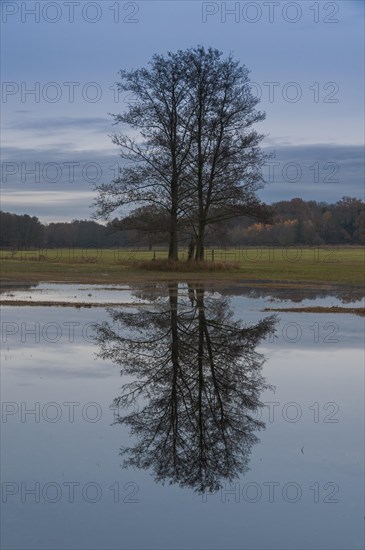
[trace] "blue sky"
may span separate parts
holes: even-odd
[[[93,198],[93,183],[111,180],[118,161],[118,151],[107,136],[114,130],[108,113],[125,110],[126,98],[116,96],[115,87],[119,69],[145,66],[153,53],[201,45],[217,47],[225,53],[231,53],[250,69],[253,91],[261,97],[260,108],[266,111],[266,120],[256,128],[267,135],[262,146],[276,153],[275,165],[267,166],[264,173],[269,184],[259,194],[267,202],[298,197],[333,202],[346,195],[364,198],[363,144],[364,132],[364,3],[360,0],[279,2],[262,0],[249,2],[153,1],[124,2],[112,1],[33,1],[19,2],[2,0],[2,14],[2,210],[37,215],[44,221],[89,218],[92,212],[89,207]]]

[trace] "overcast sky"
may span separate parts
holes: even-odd
[[[118,151],[108,136],[115,130],[108,114],[124,111],[127,99],[117,96],[115,86],[119,69],[145,66],[153,54],[200,45],[215,47],[234,56],[249,68],[253,91],[261,98],[260,109],[266,110],[266,120],[256,127],[267,136],[262,144],[267,150],[276,152],[276,158],[265,169],[267,184],[260,197],[269,202],[297,197],[333,202],[345,195],[364,198],[363,139],[364,135],[364,4],[362,0],[280,2],[263,0],[250,2],[152,1],[125,2],[111,1],[35,1],[19,2],[2,0],[2,14],[2,173],[2,210],[36,215],[43,221],[89,218],[92,212],[93,183],[111,181],[118,162]]]

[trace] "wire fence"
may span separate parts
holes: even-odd
[[[104,248],[92,246],[88,247],[65,247],[49,246],[50,247],[16,248],[9,247],[0,249],[0,260],[7,261],[48,262],[59,263],[87,263],[91,264],[102,263],[106,264],[161,260],[168,258],[168,247],[126,247]],[[260,245],[244,246],[239,245],[230,247],[205,247],[205,260],[215,262],[256,262],[262,260],[273,260],[279,258],[289,261],[296,261],[309,254],[314,260],[323,255],[336,254],[342,246],[330,245],[319,246],[314,247],[298,245],[282,246],[266,246]],[[188,248],[180,247],[179,252],[179,259],[183,261],[188,259],[189,255]],[[359,248],[349,246],[345,248]]]
[[[123,247],[105,248],[90,246],[92,247],[75,247],[71,246],[65,247],[50,246],[48,247],[23,247],[17,248],[9,247],[0,249],[0,260],[47,262],[75,262],[80,261],[84,263],[98,263],[103,260],[108,260],[116,262],[120,261],[157,260],[168,258],[168,247]],[[257,255],[257,247],[232,247],[228,248],[210,247],[205,248],[205,259],[208,261],[223,261],[230,262],[239,261],[245,258],[249,254],[253,256]],[[179,249],[179,259],[187,261],[189,252],[187,247],[183,247]]]

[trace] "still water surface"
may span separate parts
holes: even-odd
[[[355,293],[329,293],[314,291],[245,289],[237,286],[225,290],[204,285],[150,284],[133,288],[80,285],[48,285],[7,289],[1,297],[10,300],[83,301],[95,304],[116,303],[120,306],[83,308],[2,306],[2,547],[8,549],[128,549],[221,549],[363,549],[364,502],[363,475],[364,430],[363,318],[348,314],[283,313],[276,317],[262,310],[266,307],[300,305],[359,306],[362,296]]]

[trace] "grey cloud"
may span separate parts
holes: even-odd
[[[283,145],[268,149],[269,153],[274,151],[276,155],[264,169],[264,175],[268,184],[260,194],[263,199],[270,202],[298,197],[308,200],[312,199],[329,202],[335,202],[345,195],[363,198],[364,194],[364,159],[363,148],[357,145],[312,144],[314,145],[289,146]]]
[[[3,149],[2,185],[4,202],[2,208],[15,213],[27,213],[38,216],[42,221],[69,220],[76,218],[90,218],[92,211],[90,204],[92,203],[91,192],[95,184],[111,181],[120,160],[117,148],[111,148],[110,153],[93,150],[78,152],[74,150],[72,144],[60,142],[59,147],[44,149],[26,149],[7,147]],[[273,181],[260,192],[261,199],[269,203],[301,196],[305,200],[335,202],[345,195],[364,198],[364,175],[363,150],[361,146],[321,144],[297,146],[281,145],[266,150],[276,152],[276,157],[272,162],[280,163],[275,168]],[[40,174],[40,183],[35,182],[35,178],[31,174],[22,180],[21,167],[22,161],[30,171],[35,168],[35,162],[40,163],[40,173],[47,163],[58,163],[61,175],[59,181],[50,181],[55,171],[50,168],[48,180]],[[5,162],[17,163],[18,170],[16,174],[4,176]],[[70,172],[65,163],[78,163],[74,170],[74,181],[70,181]],[[298,181],[290,181],[295,173],[296,166],[287,166],[293,162],[302,173]],[[265,166],[264,173],[266,180],[270,179],[269,166]],[[318,182],[315,181],[314,163],[318,163]],[[92,167],[84,172],[89,163],[97,163],[98,169]],[[12,194],[21,191],[24,196]],[[334,167],[337,171],[330,177]],[[50,195],[51,190],[59,195]],[[93,182],[94,175],[98,180]]]
[[[5,128],[9,130],[28,130],[40,134],[44,132],[67,130],[83,130],[87,129],[90,132],[97,133],[102,132],[104,134],[111,131],[112,121],[111,117],[61,117],[27,118],[18,118],[6,124]]]
[[[94,160],[99,163],[101,159],[108,162],[113,159],[118,160],[118,153],[116,148],[111,147],[110,152],[106,151],[100,152],[100,150],[91,150],[77,151],[73,142],[61,142],[46,148],[38,148],[34,149],[6,146],[2,147],[2,156],[3,162],[14,162],[18,163],[23,162],[39,162],[43,164],[51,162],[58,162],[89,161]]]

